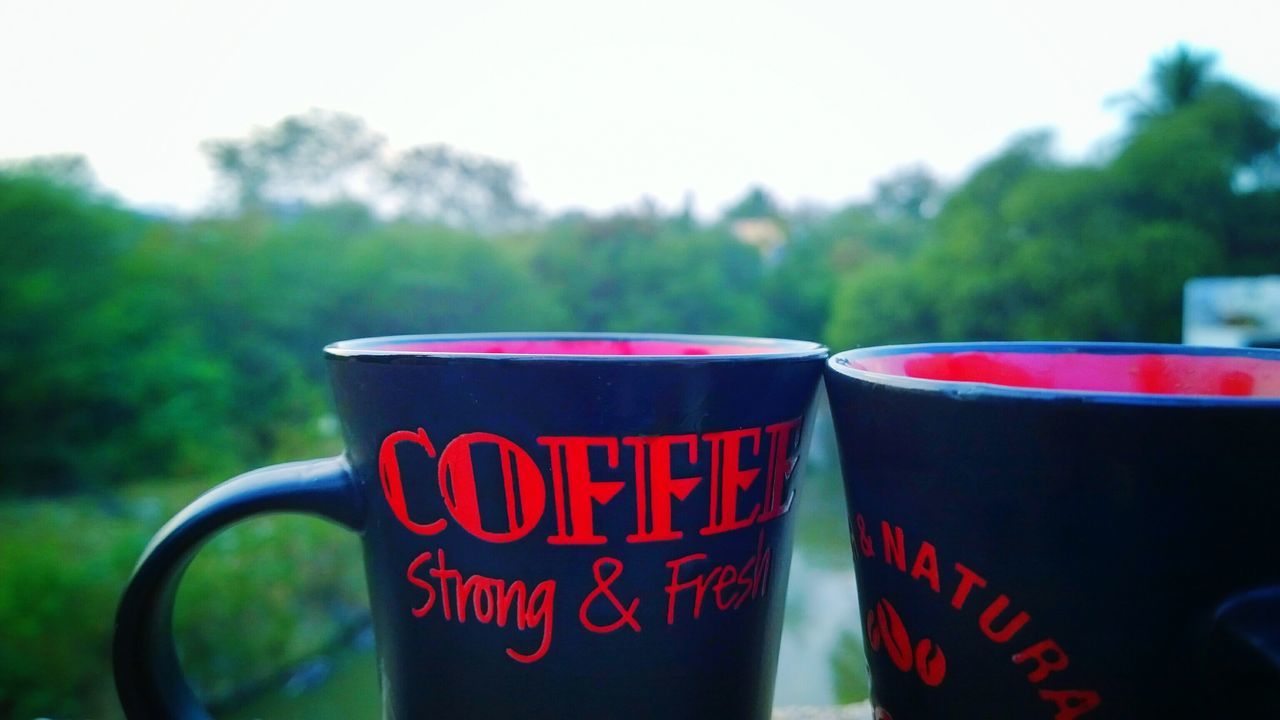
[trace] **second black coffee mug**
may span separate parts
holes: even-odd
[[[877,717],[901,720],[1017,720],[1089,718],[1280,718],[1280,352],[1145,345],[985,343],[872,348],[841,353],[831,359],[826,376],[845,480],[860,605]]]
[[[325,350],[347,448],[342,457],[257,470],[227,482],[201,497],[163,528],[147,549],[119,606],[115,644],[115,680],[129,718],[207,718],[180,673],[171,636],[172,604],[182,570],[204,539],[224,526],[258,512],[295,511],[319,514],[351,528],[362,537],[386,718],[524,719],[763,719],[769,717],[791,546],[790,506],[799,481],[825,349],[814,343],[744,338],[636,335],[487,335],[383,338],[336,343]]]

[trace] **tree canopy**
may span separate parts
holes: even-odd
[[[1181,48],[1155,61],[1146,87],[1130,106],[1130,131],[1111,156],[1099,163],[1069,164],[1054,158],[1051,135],[1040,131],[1016,138],[949,193],[918,251],[903,259],[887,259],[844,276],[836,292],[827,337],[835,345],[962,339],[1042,339],[1178,341],[1184,281],[1196,276],[1224,274],[1249,275],[1280,271],[1280,187],[1273,174],[1280,128],[1273,103],[1213,73],[1213,56]]]
[[[1095,162],[1064,162],[1045,131],[1020,134],[953,187],[944,187],[925,166],[890,172],[867,201],[834,208],[787,208],[763,187],[753,188],[717,219],[698,219],[687,206],[671,213],[651,204],[608,215],[540,216],[521,195],[515,166],[435,144],[393,151],[383,136],[354,116],[316,111],[293,116],[240,138],[209,141],[204,149],[233,196],[226,210],[191,220],[142,214],[100,193],[83,157],[41,158],[0,166],[0,406],[10,420],[0,428],[0,492],[46,492],[108,486],[131,478],[214,474],[336,447],[319,348],[338,338],[398,333],[553,329],[760,334],[823,339],[833,347],[932,340],[1041,339],[1177,341],[1183,283],[1192,276],[1280,272],[1280,126],[1273,101],[1216,73],[1212,56],[1182,48],[1156,59],[1146,86],[1131,95],[1129,127],[1107,156]],[[768,243],[752,243],[746,232],[768,232]]]

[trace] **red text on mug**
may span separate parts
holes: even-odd
[[[854,530],[851,539],[855,551],[868,561],[879,557],[887,565],[904,574],[947,603],[953,611],[966,613],[979,607],[977,626],[982,635],[996,646],[1007,646],[1017,640],[1010,661],[1025,670],[1027,681],[1054,711],[1053,720],[1072,720],[1097,708],[1102,702],[1098,691],[1058,685],[1071,662],[1068,654],[1054,637],[1041,637],[1029,642],[1024,637],[1032,615],[1022,610],[1009,614],[1013,602],[1009,595],[990,590],[988,577],[960,562],[954,562],[948,567],[940,561],[938,547],[925,539],[912,546],[903,527],[881,520],[878,534],[868,529],[866,517],[859,513],[854,515]],[[889,601],[881,599],[868,617],[868,641],[875,650],[877,642],[883,644],[895,666],[905,671],[926,661],[926,671],[920,676],[928,685],[934,676],[939,683],[945,674],[945,661],[937,648],[922,641],[913,651],[900,617]]]
[[[712,614],[734,612],[768,592],[773,554],[763,526],[785,515],[791,507],[801,439],[800,418],[748,428],[652,436],[539,436],[528,449],[499,434],[480,432],[459,434],[439,451],[425,429],[393,431],[384,438],[378,460],[382,490],[389,510],[401,525],[418,536],[438,536],[451,524],[486,543],[541,542],[551,546],[652,543],[714,536],[757,528],[755,551],[746,557],[712,558],[705,552],[687,553],[665,562],[665,578],[654,576],[651,587],[664,591],[665,626],[698,620]],[[464,571],[450,563],[444,546],[421,552],[408,566],[405,579],[421,593],[411,614],[457,623],[474,623],[535,634],[506,647],[506,655],[520,663],[542,660],[552,646],[561,587],[555,578],[502,578]],[[588,567],[566,568],[560,579],[573,572],[589,573],[591,588],[583,597],[567,599],[578,607],[572,619],[595,635],[642,632],[644,596],[630,596],[618,588],[627,569],[620,557],[601,553]],[[604,526],[597,517],[601,507],[625,502],[630,526]],[[411,459],[421,471],[423,458],[436,464],[426,484],[403,470]],[[422,494],[422,484],[436,486],[439,507],[434,513]],[[677,513],[678,503],[694,503],[694,490],[704,488],[691,512]],[[500,490],[501,502],[482,505],[480,496]],[[480,471],[481,458],[487,455],[495,471]],[[545,536],[533,533],[541,524]]]

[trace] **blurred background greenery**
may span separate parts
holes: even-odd
[[[873,199],[836,208],[787,207],[759,188],[715,219],[649,204],[611,214],[540,214],[522,197],[514,165],[436,145],[386,152],[380,135],[357,116],[317,111],[291,116],[245,137],[208,141],[203,147],[230,198],[226,207],[193,218],[133,210],[98,188],[87,160],[69,155],[10,161],[0,171],[0,517],[0,717],[117,717],[108,668],[111,619],[118,593],[146,540],[172,513],[220,478],[267,462],[336,453],[340,448],[319,349],[335,339],[386,334],[520,329],[724,333],[822,339],[832,347],[930,340],[1035,339],[1178,341],[1183,283],[1196,276],[1280,272],[1280,123],[1273,100],[1216,71],[1212,54],[1181,48],[1156,57],[1147,84],[1125,97],[1126,130],[1096,159],[1072,163],[1055,155],[1050,134],[1032,131],[1012,139],[958,183],[944,184],[923,167],[902,168],[879,181]],[[314,519],[273,517],[230,530],[203,551],[184,584],[177,620],[183,660],[208,698],[236,716],[347,717],[376,714],[377,695],[367,638],[359,549],[353,539]],[[822,428],[802,504],[801,537],[789,611],[780,701],[816,703],[860,699],[865,686],[834,455]]]

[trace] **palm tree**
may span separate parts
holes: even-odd
[[[1179,46],[1168,55],[1155,61],[1152,69],[1151,84],[1155,92],[1154,109],[1158,114],[1169,114],[1189,105],[1201,97],[1207,88],[1212,86],[1212,70],[1217,60],[1216,54],[1208,52],[1196,52],[1184,46]]]
[[[1216,84],[1213,69],[1218,57],[1212,52],[1200,52],[1180,45],[1169,53],[1154,60],[1145,92],[1131,92],[1116,99],[1131,108],[1130,121],[1135,127],[1145,126],[1153,120],[1170,115],[1193,104]]]

